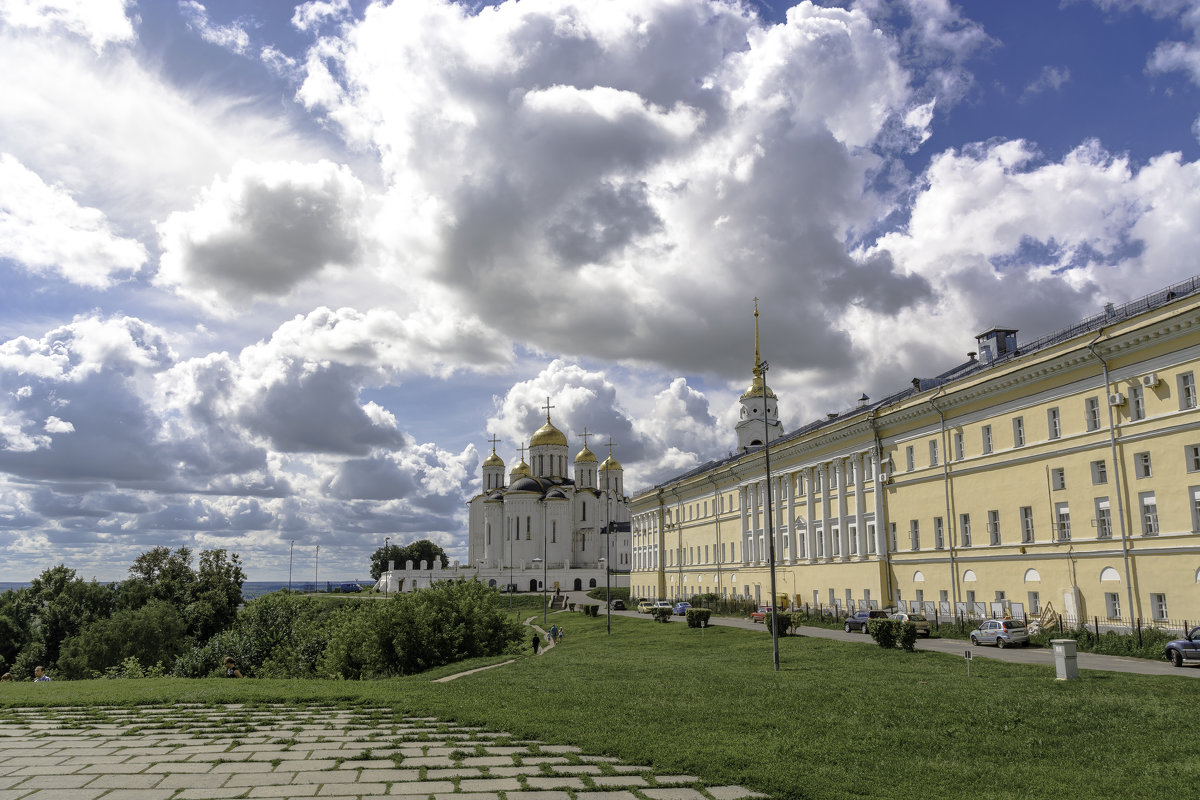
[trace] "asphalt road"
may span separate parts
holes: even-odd
[[[929,638],[917,640],[917,649],[947,653],[963,657],[966,650],[971,650],[973,658],[988,658],[1015,663],[1042,665],[1051,671],[1055,669],[1053,651],[1033,646],[1001,649],[993,646],[972,647],[966,640]],[[1084,653],[1078,653],[1078,669],[1153,675],[1163,675],[1200,679],[1200,666],[1192,665],[1176,668],[1165,661]],[[876,646],[870,635],[803,626],[796,630],[802,635]],[[767,631],[763,623],[753,623],[747,618],[713,617],[709,623],[714,626],[726,626]],[[632,611],[612,612],[616,615],[652,620],[649,616]],[[681,617],[672,621],[682,621]]]

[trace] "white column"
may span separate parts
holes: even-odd
[[[867,460],[867,453],[859,453],[854,457],[856,464],[855,486],[856,508],[855,512],[858,549],[859,558],[864,561],[868,558],[867,535],[865,519],[865,476]]]
[[[748,487],[742,485],[739,489],[739,495],[741,518],[741,534],[739,538],[741,542],[741,559],[743,564],[749,564],[749,551],[747,545],[749,538],[748,501],[749,496]]]
[[[839,458],[835,463],[835,468],[837,480],[838,504],[838,525],[839,555],[841,561],[849,560],[850,556],[849,549],[849,536],[846,470],[847,463],[845,458]]]
[[[786,509],[788,550],[788,563],[795,563],[798,554],[795,517],[795,504],[794,500],[796,473],[787,473]]]
[[[881,478],[879,453],[873,450],[870,456],[873,468],[874,480],[875,535],[876,547],[876,554],[882,559],[887,552],[888,546],[888,527],[884,512],[884,500],[886,489],[885,485]]]
[[[818,466],[822,471],[822,530],[821,534],[823,546],[823,560],[829,562],[832,558],[832,527],[830,493],[830,488],[832,480],[831,471],[832,465],[829,461]]]
[[[814,468],[806,466],[803,471],[806,485],[806,511],[807,523],[806,530],[807,560],[815,563],[817,550],[816,539],[816,502],[813,487]]]

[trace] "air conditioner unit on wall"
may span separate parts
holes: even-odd
[[[1142,385],[1147,388],[1154,388],[1158,386],[1160,382],[1160,380],[1157,374],[1152,372],[1145,375],[1141,378]]]
[[[1110,406],[1121,406],[1125,404],[1126,399],[1124,394],[1119,392],[1110,393],[1109,395],[1108,401]]]

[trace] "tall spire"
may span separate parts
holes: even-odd
[[[764,392],[759,341],[759,324],[758,298],[754,297],[755,351],[755,358],[752,372],[753,380],[750,386],[742,396],[743,400],[753,397],[762,397]],[[765,392],[767,397],[775,397],[774,392],[768,387]]]

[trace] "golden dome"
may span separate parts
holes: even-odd
[[[590,449],[585,445],[581,451],[577,455],[574,460],[575,463],[595,463],[597,459]]]
[[[741,397],[743,401],[757,397],[760,398],[763,396],[763,381],[761,371],[756,368],[753,381],[746,391]],[[775,393],[767,386],[766,393],[767,398],[776,398]]]
[[[599,471],[617,470],[621,470],[623,469],[619,462],[614,459],[610,454],[600,466]]]
[[[531,476],[531,472],[530,468],[523,459],[512,469],[510,476],[514,477],[518,476]]]
[[[503,467],[504,463],[501,457],[500,457],[493,451],[485,460],[482,465],[485,467]]]
[[[558,429],[548,420],[532,437],[530,441],[530,447],[549,445],[567,447],[568,443],[564,434]]]

